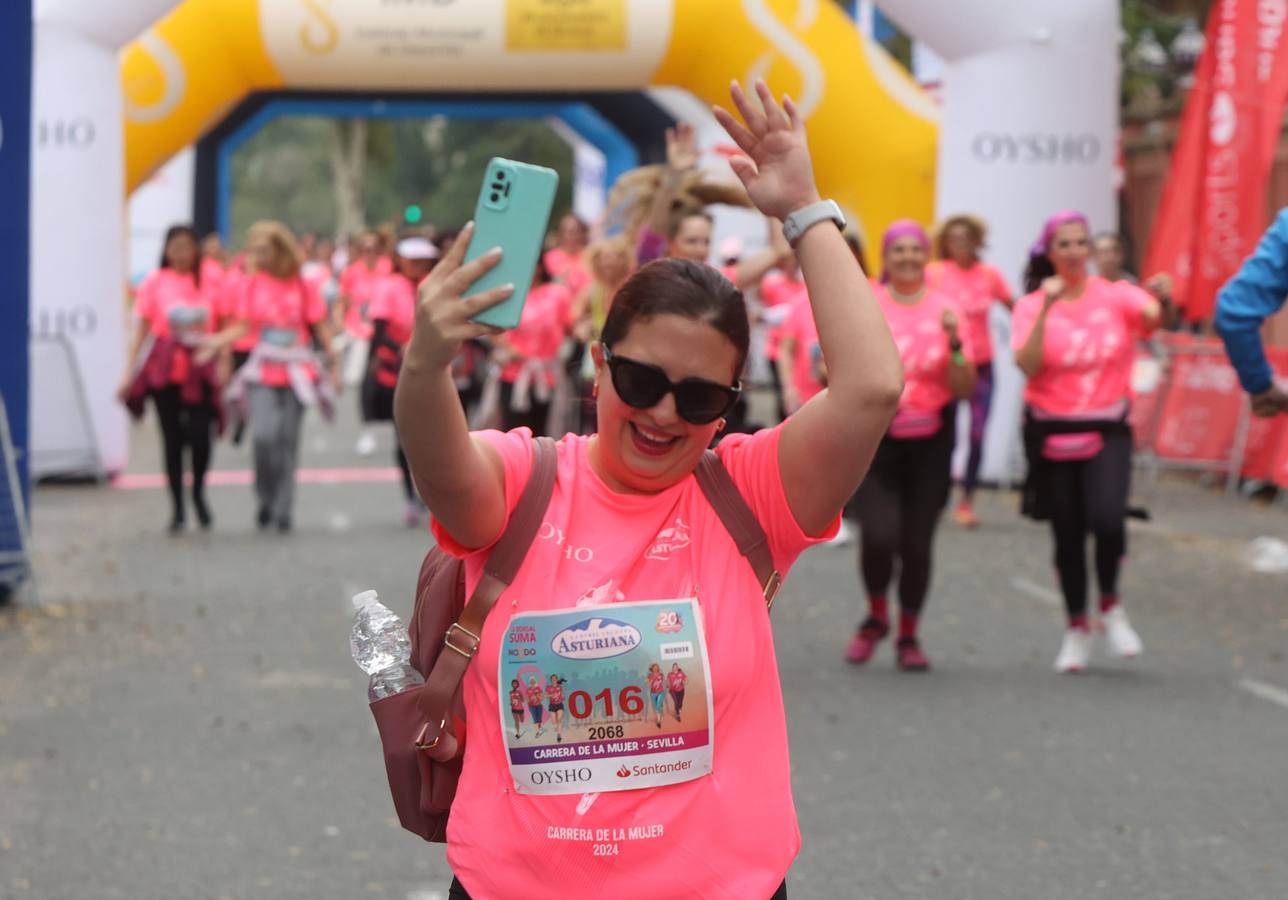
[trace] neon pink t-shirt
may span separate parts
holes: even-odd
[[[542,703],[542,689],[538,686],[530,686],[525,690],[527,702],[529,706],[540,706]]]
[[[964,316],[964,327],[959,330],[965,338],[968,333],[975,355],[966,354],[977,366],[991,361],[993,353],[988,317],[992,303],[1009,300],[1013,295],[1009,285],[999,270],[985,262],[978,262],[969,269],[963,269],[953,260],[937,260],[926,266],[926,279],[929,286],[947,294]]]
[[[514,711],[519,711],[523,709],[524,703],[524,694],[519,690],[512,690],[509,695],[510,697],[511,709]]]
[[[665,676],[659,672],[648,676],[648,680],[651,693],[663,693],[665,689]]]
[[[486,621],[479,650],[462,683],[469,730],[459,790],[448,829],[447,858],[471,896],[554,900],[595,895],[631,900],[667,897],[768,898],[782,881],[799,848],[800,838],[791,792],[786,725],[770,624],[756,577],[692,476],[655,495],[616,494],[592,471],[587,455],[590,436],[568,435],[558,443],[557,483],[537,538],[515,580]],[[498,654],[512,615],[638,600],[694,597],[704,621],[714,713],[713,774],[665,787],[582,795],[537,796],[514,792],[498,715]],[[748,435],[728,435],[716,450],[766,532],[777,569],[785,574],[805,547],[836,534],[835,521],[818,539],[804,535],[788,506],[777,461],[780,427]],[[504,459],[506,503],[512,510],[532,468],[531,432],[479,432]],[[650,839],[619,841],[617,856],[594,856],[594,844],[578,837],[597,828],[641,829]],[[467,553],[434,521],[433,529],[443,549],[465,558],[467,595],[480,579],[486,553]]]
[[[392,262],[388,257],[380,256],[374,267],[369,269],[364,261],[360,259],[349,264],[343,271],[339,280],[340,291],[350,299],[345,319],[346,330],[360,339],[369,340],[372,332],[367,308],[374,298],[375,292],[380,282],[393,271]]]
[[[773,273],[765,276],[760,285],[759,295],[765,307],[770,308],[793,304],[807,298],[807,290],[804,280],[791,279],[780,273]],[[777,325],[770,327],[766,334],[765,350],[767,359],[772,362],[778,361],[782,335],[782,322]]]
[[[570,254],[558,248],[553,248],[542,256],[546,266],[552,277],[565,286],[573,296],[578,296],[593,279],[587,267],[584,252],[575,255]]]
[[[1143,289],[1124,281],[1110,283],[1097,275],[1088,277],[1082,298],[1074,301],[1057,301],[1048,314],[1044,335],[1042,366],[1028,381],[1024,393],[1025,402],[1047,413],[1060,417],[1105,409],[1131,396],[1131,374],[1135,355],[1134,340],[1148,332],[1142,312],[1154,299]],[[1044,303],[1041,289],[1018,300],[1013,313],[1012,347],[1017,351],[1024,347]]]
[[[792,363],[792,379],[802,405],[821,391],[824,386],[819,377],[817,357],[820,352],[819,336],[808,295],[804,294],[794,300],[791,309],[779,330],[780,341],[793,340],[794,344]]]
[[[964,318],[961,312],[946,294],[930,288],[915,305],[897,302],[885,287],[878,285],[874,291],[898,349],[904,369],[904,388],[900,401],[900,409],[925,413],[935,413],[954,400],[947,377],[951,353],[948,337],[942,326],[942,317],[945,309],[950,309],[957,315],[962,351],[967,359],[973,359],[970,331],[962,325]]]
[[[218,296],[217,312],[222,327],[226,327],[230,321],[243,318],[244,298],[245,290],[250,278],[241,267],[230,267],[225,272]],[[248,353],[258,340],[254,328],[236,340],[231,348],[235,351]]]
[[[201,277],[203,290],[208,286],[215,290],[219,290],[225,275],[225,267],[215,259],[203,257],[201,267]]]
[[[563,690],[561,685],[557,684],[548,684],[545,690],[549,703],[554,704],[563,704]]]
[[[668,676],[669,687],[671,691],[678,693],[684,691],[687,683],[687,676],[681,672],[670,672]]]
[[[136,289],[135,312],[139,319],[148,323],[149,333],[156,337],[191,336],[195,333],[210,333],[217,330],[216,311],[219,296],[217,284],[209,284],[203,276],[200,288],[191,274],[185,274],[167,268],[156,270],[146,276]],[[174,353],[170,374],[171,384],[181,384],[186,380],[190,367],[190,359],[188,353]]]
[[[280,279],[264,273],[257,273],[245,280],[242,292],[241,316],[249,322],[257,344],[267,328],[295,332],[295,346],[309,346],[311,339],[310,327],[324,320],[327,314],[326,306],[316,286],[299,277]],[[261,368],[261,383],[275,387],[287,387],[290,383],[288,368],[281,364],[265,362]],[[310,375],[316,379],[317,374],[314,368]]]
[[[502,369],[501,379],[514,384],[524,366],[524,360],[532,359],[544,361],[555,360],[571,324],[572,296],[564,286],[552,282],[531,289],[526,298],[519,325],[506,335],[510,345],[520,358],[506,364]],[[546,380],[549,387],[554,385],[554,376],[548,373]]]
[[[400,273],[396,272],[380,280],[368,309],[368,319],[372,322],[382,319],[387,322],[387,335],[402,346],[410,340],[414,326],[416,303],[416,291],[409,279]]]

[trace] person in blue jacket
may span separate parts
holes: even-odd
[[[1255,251],[1218,293],[1215,320],[1216,329],[1224,341],[1229,358],[1251,400],[1253,414],[1266,417],[1288,412],[1288,394],[1275,384],[1262,342],[1261,329],[1265,320],[1283,307],[1288,293],[1288,207],[1280,210],[1271,226],[1262,237]]]

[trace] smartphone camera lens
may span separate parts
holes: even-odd
[[[506,174],[504,170],[498,170],[496,173],[496,178],[500,181],[504,181],[506,177]]]
[[[499,193],[493,192],[490,196],[490,201],[493,203],[497,203],[499,200]]]

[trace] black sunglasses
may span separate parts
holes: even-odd
[[[677,414],[685,421],[694,425],[708,424],[725,415],[735,404],[741,392],[740,385],[729,386],[693,376],[674,383],[660,367],[616,355],[604,344],[603,353],[605,362],[609,368],[615,391],[624,402],[633,408],[646,409],[653,407],[668,393],[674,394]]]

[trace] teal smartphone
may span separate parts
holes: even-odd
[[[518,325],[543,245],[558,185],[558,174],[552,169],[496,157],[488,161],[478,198],[474,218],[475,227],[465,258],[466,263],[499,246],[503,252],[501,261],[471,286],[464,296],[470,296],[498,286],[514,284],[514,293],[503,302],[473,317],[473,321],[510,330]]]

